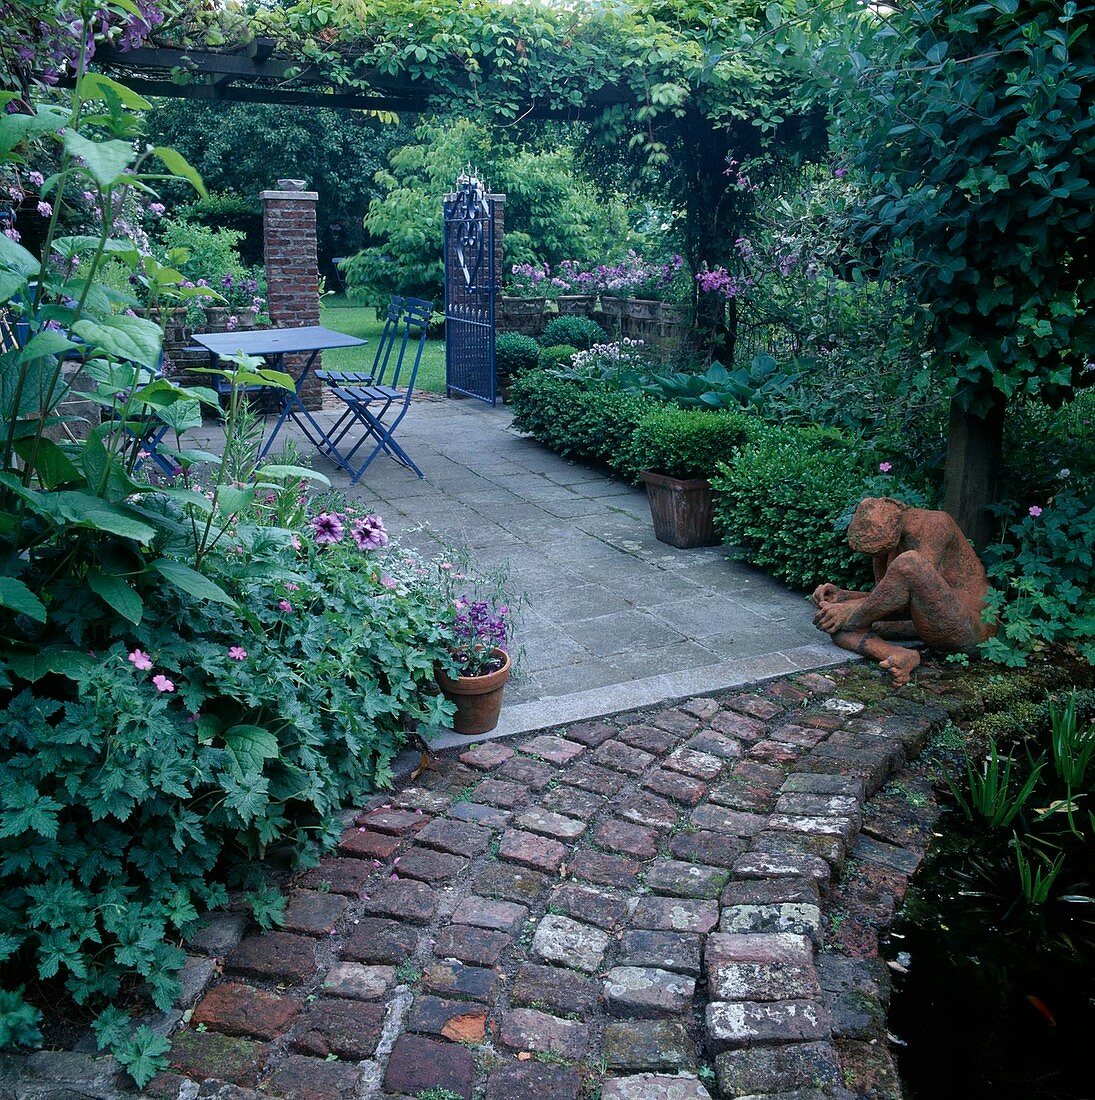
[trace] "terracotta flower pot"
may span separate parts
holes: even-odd
[[[721,541],[714,529],[711,484],[705,479],[677,479],[649,471],[642,471],[641,476],[646,486],[656,537],[659,541],[681,548],[716,545]]]
[[[508,653],[499,647],[493,651],[494,656],[503,661],[502,667],[493,672],[478,676],[461,676],[454,678],[439,669],[435,675],[442,694],[456,705],[456,713],[453,720],[453,730],[457,733],[470,736],[477,736],[494,729],[498,723],[502,704],[504,687],[510,675],[511,661]]]
[[[596,300],[594,295],[560,295],[555,299],[560,316],[587,316],[593,311]]]

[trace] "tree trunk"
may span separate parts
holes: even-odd
[[[1006,399],[996,390],[990,396],[991,403],[984,416],[978,416],[953,401],[951,407],[944,484],[944,508],[955,520],[977,549],[981,550],[996,534],[996,521],[987,508],[996,500],[998,470],[1001,460]]]

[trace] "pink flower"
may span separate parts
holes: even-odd
[[[43,200],[38,202],[37,207],[37,211],[40,216],[44,218],[51,216],[53,211],[51,204]]]
[[[1043,512],[1042,508],[1036,505],[1034,505],[1029,508],[1029,515],[1036,518],[1041,516]]]
[[[43,186],[44,180],[42,173],[35,171],[30,171],[27,177],[32,186],[39,187]]]
[[[151,679],[158,692],[167,693],[175,692],[175,684],[163,674],[158,674]]]
[[[289,582],[291,583],[286,583],[285,587],[287,591],[295,592],[299,590],[299,585]]]
[[[299,551],[302,549],[302,543],[297,535],[293,534],[290,539],[290,545],[294,550]]]
[[[149,670],[153,667],[150,657],[138,648],[128,654],[128,659],[138,670],[145,671]]]
[[[889,473],[892,468],[892,464],[888,462],[881,462],[878,467],[880,472],[885,473]]]
[[[293,610],[292,605],[289,600],[282,598],[278,604],[278,609],[283,612],[290,612]]]
[[[393,590],[398,587],[398,582],[388,575],[383,575],[380,579],[380,583],[385,589]]]
[[[246,651],[241,646],[233,646],[228,649],[227,655],[231,660],[242,661],[246,659],[247,655]]]

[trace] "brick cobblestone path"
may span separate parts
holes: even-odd
[[[799,1100],[901,1095],[885,1039],[886,967],[877,960],[877,938],[926,849],[935,812],[930,797],[869,796],[919,751],[942,709],[893,694],[863,666],[786,678],[752,689],[470,747],[435,758],[427,772],[363,806],[349,821],[337,851],[289,883],[285,926],[269,933],[247,928],[239,913],[219,913],[190,944],[188,1022],[173,1038],[172,1068],[146,1087],[149,1097],[314,1100],[425,1098],[429,1100],[674,1100],[792,1094]]]

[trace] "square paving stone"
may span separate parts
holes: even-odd
[[[576,852],[569,865],[569,872],[573,877],[599,884],[617,886],[626,889],[637,887],[641,867],[638,862],[619,856],[614,856],[586,849]]]
[[[599,968],[611,938],[607,932],[556,914],[547,914],[539,923],[531,945],[531,953],[541,960],[593,973]]]
[[[624,966],[653,967],[699,977],[703,939],[699,934],[632,929],[623,933],[620,942],[619,963]]]
[[[594,750],[590,758],[595,765],[605,767],[631,775],[638,775],[645,771],[655,762],[656,758],[653,754],[629,746],[618,740],[609,740]]]
[[[392,856],[402,843],[401,837],[372,831],[364,827],[354,826],[345,832],[339,842],[339,851],[345,855],[361,859],[385,860]]]
[[[488,771],[501,765],[514,755],[514,750],[497,742],[487,742],[473,747],[460,754],[459,758],[461,762],[469,766]]]
[[[523,752],[554,764],[566,764],[587,750],[585,745],[559,737],[550,735],[540,735],[522,743],[521,748]]]
[[[458,905],[451,918],[452,923],[471,925],[485,929],[516,934],[521,928],[528,916],[528,908],[523,905],[502,901],[497,901],[474,895],[467,895]]]
[[[543,1065],[533,1061],[508,1063],[493,1071],[487,1081],[485,1100],[516,1100],[527,1097],[537,1100],[577,1100],[582,1081],[575,1067]]]
[[[766,721],[782,713],[783,707],[769,699],[763,699],[758,696],[749,694],[742,694],[728,700],[726,705],[735,712],[761,720]]]
[[[641,861],[652,859],[658,852],[658,833],[653,829],[612,818],[600,823],[592,835],[593,842],[600,847],[635,858]]]
[[[437,908],[437,897],[429,887],[421,882],[410,880],[389,880],[375,886],[363,905],[366,912],[383,916],[397,917],[410,923],[427,924],[432,920]]]
[[[818,905],[820,896],[817,883],[811,879],[786,878],[733,881],[726,886],[720,897],[720,904],[724,907],[740,905],[763,905],[791,903]]]
[[[502,954],[512,941],[512,936],[466,925],[451,925],[441,928],[437,933],[434,950],[439,958],[454,958],[468,964],[480,966],[494,966],[500,961]]]
[[[565,770],[565,782],[570,785],[606,797],[610,797],[618,793],[627,782],[626,777],[618,772],[591,763],[581,762]]]
[[[353,932],[342,948],[341,954],[347,958],[364,963],[382,963],[399,964],[414,954],[418,946],[420,930],[396,921],[365,917],[360,919],[356,925],[351,925]]]
[[[747,837],[755,835],[765,828],[768,819],[766,815],[740,811],[716,804],[708,803],[693,809],[690,819],[698,828],[723,832],[739,837]]]
[[[271,1040],[286,1032],[300,1009],[299,1002],[266,990],[235,982],[225,982],[210,990],[193,1011],[192,1021],[194,1025],[203,1025],[227,1035]]]
[[[285,1100],[356,1100],[360,1092],[362,1072],[358,1067],[294,1054],[289,1056],[270,1077],[264,1086],[264,1090],[272,1095],[281,1097]]]
[[[494,970],[466,965],[453,961],[435,961],[426,967],[423,977],[423,986],[431,992],[447,996],[458,996],[480,1001],[489,1001],[499,978]]]
[[[648,866],[645,876],[646,886],[655,893],[692,898],[716,898],[729,876],[728,870],[678,860],[656,859]]]
[[[708,937],[705,952],[705,967],[711,999],[721,1001],[770,1001],[801,999],[816,1000],[821,998],[811,942],[806,936],[790,934],[737,934],[715,933]]]
[[[695,806],[707,796],[708,785],[702,781],[671,770],[658,768],[647,773],[641,782],[645,788],[655,793],[687,806]]]
[[[291,894],[286,907],[283,926],[287,931],[304,933],[315,936],[324,936],[329,934],[344,914],[347,906],[347,899],[337,894],[303,890],[299,890]]]
[[[432,996],[419,995],[415,997],[407,1019],[407,1030],[439,1036],[453,1042],[463,1042],[480,1043],[484,1041],[488,1010],[487,1006],[461,1001],[449,1000]]]
[[[486,850],[490,843],[492,835],[490,830],[469,823],[441,818],[435,818],[417,834],[416,841],[417,845],[438,849],[445,852],[462,856],[474,856]]]
[[[544,808],[570,817],[588,821],[594,817],[607,802],[604,797],[564,784],[560,785],[543,793],[541,803]]]
[[[626,896],[612,891],[568,883],[555,887],[548,900],[549,912],[557,912],[577,920],[611,931],[622,926],[630,912],[629,900]]]
[[[719,909],[717,901],[668,897],[643,897],[639,901],[632,916],[633,928],[667,931],[705,933],[712,931],[718,923]]]
[[[617,735],[618,739],[633,748],[658,756],[668,753],[676,744],[679,737],[672,732],[660,729],[655,726],[643,724],[636,724],[623,728]]]
[[[374,1053],[381,1031],[385,1014],[385,1005],[374,1003],[326,997],[322,997],[305,1008],[295,1029],[291,1044],[299,1052],[325,1058],[332,1054],[343,1059],[357,1061],[370,1057]]]
[[[512,828],[506,830],[502,837],[498,855],[503,859],[523,865],[542,872],[553,873],[557,872],[567,854],[567,848],[557,841],[528,832]]]
[[[298,984],[309,980],[317,971],[316,948],[315,941],[308,937],[282,932],[269,932],[264,934],[246,937],[227,958],[227,969],[255,978],[289,984]]]
[[[398,871],[400,877],[415,879],[428,884],[447,882],[462,873],[469,865],[469,860],[462,857],[428,848],[419,848],[412,846],[399,858]]]
[[[711,1100],[711,1094],[697,1078],[689,1076],[670,1076],[651,1074],[640,1074],[605,1081],[601,1091],[600,1100]]]
[[[589,747],[596,747],[616,734],[618,728],[607,722],[597,721],[592,721],[570,725],[566,730],[566,735],[568,740],[576,741]]]
[[[732,867],[738,857],[746,848],[748,842],[725,833],[702,830],[682,831],[671,836],[669,843],[669,851],[680,860],[727,868]]]
[[[627,1018],[654,1018],[679,1016],[690,1011],[695,990],[695,982],[691,977],[655,967],[618,966],[609,970],[604,983],[604,996],[607,1009],[610,1015]]]
[[[771,1045],[777,1043],[798,1043],[823,1041],[829,1037],[829,1015],[821,1002],[801,1000],[762,1002],[712,1002],[707,1005],[705,1016],[707,1046],[714,1053],[742,1047]]]
[[[361,1000],[376,1000],[384,997],[395,983],[395,971],[392,966],[380,965],[369,965],[353,962],[334,962],[323,981],[323,991],[329,995]]]
[[[530,869],[506,863],[490,862],[481,869],[476,878],[474,885],[479,894],[488,897],[529,905],[534,905],[548,885],[549,879],[544,874]]]
[[[248,1039],[236,1039],[210,1031],[196,1031],[192,1028],[184,1028],[171,1036],[171,1050],[167,1057],[171,1069],[202,1082],[211,1078],[249,1087],[255,1085],[270,1053],[270,1048],[264,1043],[256,1043]]]
[[[430,1090],[447,1090],[454,1093],[463,1100],[471,1100],[475,1071],[473,1055],[462,1046],[411,1035],[403,1035],[397,1040],[390,1056],[384,1079],[384,1088],[392,1093],[414,1096]]]
[[[723,908],[720,919],[720,931],[728,933],[787,933],[808,936],[815,944],[821,941],[821,910],[816,904],[785,903],[776,905],[739,905]]]
[[[587,827],[587,823],[541,807],[532,807],[521,814],[515,819],[515,824],[518,828],[548,836],[563,841],[573,841],[582,835]]]
[[[523,785],[506,780],[491,779],[480,782],[469,794],[472,801],[484,803],[505,809],[512,809],[527,802],[529,797],[527,790]]]
[[[457,820],[468,822],[497,830],[504,827],[512,820],[512,812],[502,810],[483,804],[467,801],[454,804],[449,811],[449,816]]]
[[[604,1035],[604,1057],[607,1068],[614,1070],[696,1070],[695,1046],[683,1022],[675,1019],[655,1020],[611,1020],[606,1023]]]
[[[546,764],[541,760],[534,760],[527,756],[516,756],[506,761],[498,770],[498,775],[504,775],[507,780],[511,780],[524,790],[540,791],[560,775],[551,764]]]
[[[840,1061],[832,1044],[820,1042],[727,1051],[716,1058],[718,1082],[722,1095],[736,1097],[748,1095],[790,1093],[802,1089],[834,1089],[844,1086]]]
[[[600,985],[570,969],[527,963],[520,970],[511,992],[511,999],[514,1004],[539,1008],[548,1007],[563,1015],[575,1014],[583,1017],[594,1011],[600,1003],[601,991]]]
[[[630,796],[615,808],[615,812],[620,818],[636,824],[662,830],[673,828],[677,823],[681,810],[669,801],[651,793],[642,792]]]
[[[512,1008],[503,1015],[499,1032],[500,1042],[514,1050],[549,1053],[573,1060],[581,1059],[589,1052],[590,1042],[589,1026],[584,1022],[562,1019],[532,1008]]]

